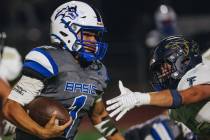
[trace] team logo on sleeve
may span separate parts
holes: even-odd
[[[97,90],[96,86],[93,84],[80,83],[72,82],[67,81],[65,85],[65,87],[64,91],[73,92],[79,92],[89,94],[96,94],[96,90]]]
[[[196,76],[191,77],[187,78],[188,83],[189,81],[189,86],[192,86],[194,84],[192,83],[196,81]]]

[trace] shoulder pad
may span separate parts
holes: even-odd
[[[48,51],[48,50],[55,49],[57,49],[56,48],[49,46],[42,46],[44,47],[39,47],[35,48],[32,50],[26,55],[23,68],[29,68],[37,72],[47,78],[49,78],[58,74],[58,66],[54,60],[53,58]]]

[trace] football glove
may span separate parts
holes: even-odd
[[[123,86],[122,82],[120,80],[119,83],[119,87],[121,94],[118,96],[114,98],[107,101],[106,104],[109,106],[105,109],[108,111],[113,111],[108,115],[111,117],[117,115],[116,119],[115,120],[117,121],[123,117],[126,113],[126,112],[130,110],[136,106],[146,105],[150,103],[150,95],[148,94],[143,93],[139,92],[133,92],[129,89]]]

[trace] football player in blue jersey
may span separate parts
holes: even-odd
[[[107,85],[108,78],[106,68],[101,61],[106,54],[107,44],[102,41],[103,33],[106,31],[103,24],[102,19],[98,11],[87,4],[79,1],[70,1],[59,6],[54,12],[51,17],[51,38],[54,45],[47,46],[43,46],[35,48],[26,55],[23,68],[23,75],[11,92],[3,107],[5,116],[17,125],[16,136],[16,140],[35,140],[52,138],[58,140],[72,140],[75,136],[81,120],[85,115],[88,115],[93,125],[102,135],[108,139],[124,139],[108,116],[102,101],[102,96]],[[72,120],[61,126],[56,125],[55,120],[55,114],[53,114],[49,122],[43,127],[32,120],[23,108],[38,96],[50,97],[58,101],[67,109]]]

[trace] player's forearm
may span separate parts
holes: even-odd
[[[109,117],[107,113],[107,115],[103,117],[101,116],[102,117],[98,117],[98,121],[94,121],[96,122],[93,121],[94,127],[105,137],[107,138],[105,139],[112,140],[124,140],[124,137],[123,137],[118,129]]]
[[[116,127],[114,123],[111,119],[110,117],[109,119],[108,113],[105,109],[104,105],[102,101],[101,101],[97,103],[96,104],[94,108],[93,112],[90,117],[92,122],[92,123],[97,130],[105,137],[107,138],[105,139],[112,140],[124,140],[124,138]]]
[[[150,93],[150,105],[158,106],[163,107],[169,107],[171,106],[173,102],[172,97],[170,91],[171,90],[164,90],[158,93],[154,92]]]
[[[182,104],[186,105],[187,104],[195,103],[208,98],[209,97],[210,97],[209,91],[210,89],[209,85],[197,85],[199,86],[194,86],[185,90],[180,91],[174,90],[164,90],[157,93],[150,93],[150,105],[152,105],[164,107],[171,107],[175,101],[176,103],[178,98],[180,106]],[[174,91],[176,94],[175,93],[173,97],[172,91]]]
[[[21,105],[14,101],[8,99],[4,104],[3,109],[4,116],[9,120],[15,124],[20,128],[29,133],[40,137],[40,136],[44,135],[41,133],[44,133],[43,128],[44,127],[42,127],[32,120],[21,106]]]
[[[198,102],[204,100],[208,99],[210,96],[210,86],[208,85],[197,85],[199,86],[194,86],[185,90],[184,90],[180,92],[182,97],[182,103],[185,104],[189,104]]]

